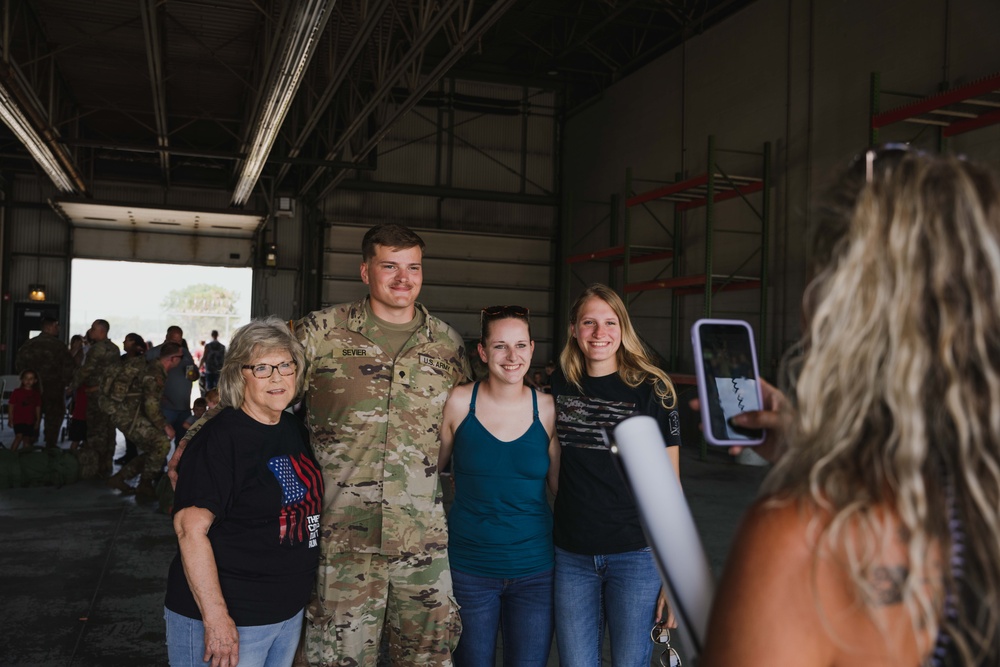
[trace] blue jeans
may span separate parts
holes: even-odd
[[[661,581],[650,549],[596,556],[571,553],[556,547],[555,552],[555,586],[556,638],[562,667],[600,667],[602,660],[602,646],[606,621],[610,640],[613,667],[649,667],[654,646],[650,638]]]
[[[507,579],[472,575],[452,569],[453,591],[460,608],[462,633],[453,657],[455,667],[494,667],[496,660],[496,647],[498,627],[503,631],[503,664],[507,666],[528,667],[544,667],[547,662],[552,640],[553,624],[553,571],[549,570],[539,574]]]
[[[237,626],[239,637],[239,667],[291,667],[300,638],[303,619],[303,609],[286,621],[273,624],[257,626]],[[202,660],[205,652],[203,623],[164,608],[164,615],[169,664],[173,667],[200,667],[211,664]]]

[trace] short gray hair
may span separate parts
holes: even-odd
[[[236,331],[231,339],[220,374],[219,385],[220,405],[239,409],[243,405],[246,380],[242,372],[242,366],[251,364],[254,359],[267,352],[277,350],[289,352],[296,366],[295,381],[295,398],[299,396],[303,390],[305,379],[305,357],[303,345],[295,338],[287,322],[275,316],[267,317],[253,320]]]

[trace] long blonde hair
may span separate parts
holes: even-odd
[[[878,508],[889,508],[900,522],[910,568],[902,586],[903,600],[915,628],[944,628],[968,665],[996,643],[1000,581],[1000,201],[996,179],[984,169],[958,159],[906,153],[868,173],[869,182],[856,170],[847,174],[829,200],[819,234],[821,267],[807,290],[805,308],[809,322],[802,344],[803,355],[792,397],[796,409],[788,436],[789,449],[765,481],[764,493],[809,500],[830,514],[822,537],[846,547],[846,566],[863,600],[875,604],[870,570],[879,564],[879,532],[886,526]],[[968,615],[959,602],[959,586],[949,575],[955,538],[964,531],[964,572],[981,598],[978,613]],[[925,582],[942,580],[931,559],[937,545],[944,565],[943,589],[957,608],[955,615],[944,614]]]
[[[676,406],[676,390],[668,375],[651,361],[650,354],[633,327],[624,303],[615,291],[603,284],[594,283],[582,292],[570,309],[567,339],[560,356],[560,364],[566,379],[582,391],[581,383],[585,370],[585,360],[583,353],[572,334],[581,308],[586,301],[593,297],[599,298],[609,305],[617,316],[621,332],[621,344],[616,354],[618,374],[629,387],[637,387],[646,382],[653,384],[657,396],[664,407],[670,410]]]

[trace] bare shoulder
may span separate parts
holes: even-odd
[[[537,391],[535,393],[538,403],[539,417],[546,426],[550,425],[554,425],[556,413],[553,395]]]
[[[445,421],[458,415],[464,416],[468,411],[472,393],[473,383],[468,383],[453,387],[450,392],[444,408],[444,413]]]
[[[771,498],[759,501],[748,511],[731,549],[712,612],[703,666],[789,664],[813,666],[920,664],[931,630],[918,636],[903,603],[902,582],[908,574],[905,545],[891,511],[877,507],[868,510],[865,522],[853,517],[834,525],[830,514],[809,499],[781,500]],[[859,544],[866,553],[863,588],[875,595],[864,594],[846,564],[858,555]]]

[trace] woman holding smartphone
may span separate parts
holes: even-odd
[[[643,534],[636,505],[617,470],[601,431],[636,413],[651,416],[659,423],[675,472],[679,471],[680,428],[675,389],[669,377],[651,361],[650,356],[635,332],[622,299],[608,286],[596,283],[585,290],[571,307],[568,340],[560,356],[561,370],[552,377],[552,393],[556,401],[558,435],[561,448],[559,483],[554,512],[556,633],[561,663],[568,667],[600,667],[606,620],[613,664],[617,667],[648,667],[654,646],[649,637],[653,623],[668,623],[666,603],[654,559]]]
[[[817,272],[805,292],[803,307],[807,323],[794,385],[785,396],[765,384],[765,411],[733,418],[741,427],[766,428],[783,451],[735,540],[713,607],[702,666],[963,665],[997,665],[1000,660],[1000,238],[1000,184],[990,171],[961,159],[923,155],[897,146],[867,151],[843,177],[822,210],[817,235]]]
[[[497,306],[483,309],[478,353],[488,370],[487,379],[453,389],[445,406],[440,438],[439,470],[451,459],[455,486],[455,498],[449,514],[449,555],[455,597],[461,608],[462,635],[453,657],[456,667],[494,667],[498,627],[502,629],[504,665],[523,667],[545,667],[550,652],[553,624],[553,575],[552,518],[546,496],[546,482],[555,494],[559,463],[553,399],[524,383],[534,348],[530,330],[528,309],[518,306]]]

